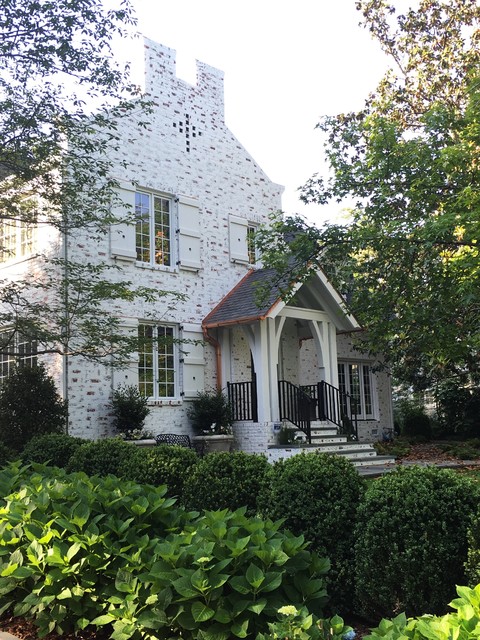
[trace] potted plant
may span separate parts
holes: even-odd
[[[187,415],[191,421],[193,429],[195,433],[194,439],[197,443],[201,443],[205,452],[212,451],[229,451],[233,444],[233,434],[232,430],[233,416],[231,406],[227,397],[220,388],[214,391],[209,391],[199,392],[187,411]]]
[[[147,398],[141,394],[137,387],[133,385],[123,385],[114,390],[111,404],[114,418],[113,425],[118,434],[125,439],[136,440],[152,436],[145,432],[143,428],[146,417],[149,415],[150,411]]]

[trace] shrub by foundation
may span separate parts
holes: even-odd
[[[355,535],[356,579],[356,594],[360,613],[373,620],[406,611],[407,615],[419,615],[423,613],[444,613],[445,605],[455,594],[455,585],[465,583],[464,564],[467,558],[467,527],[478,506],[480,495],[478,484],[452,471],[426,467],[401,468],[380,478],[370,485],[359,508]]]
[[[261,514],[275,519],[284,518],[286,527],[297,535],[304,535],[316,552],[330,558],[331,568],[328,579],[328,591],[331,598],[330,610],[338,612],[350,610],[353,596],[354,528],[357,508],[363,488],[363,482],[353,465],[339,456],[309,453],[298,455],[276,463],[272,468],[270,486],[265,489],[259,499]]]

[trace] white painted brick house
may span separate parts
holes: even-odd
[[[197,391],[228,386],[237,399],[235,433],[237,446],[247,451],[262,451],[275,442],[273,425],[286,415],[280,405],[286,390],[307,387],[314,396],[320,382],[352,394],[357,402],[360,440],[377,440],[392,423],[390,383],[386,374],[374,372],[368,359],[351,349],[349,335],[360,328],[322,272],[298,289],[287,306],[274,293],[261,308],[253,302],[253,282],[266,280],[268,273],[259,267],[250,236],[258,225],[268,222],[268,214],[281,209],[281,187],[270,180],[225,125],[223,73],[198,61],[195,87],[175,77],[175,51],[146,40],[146,92],[155,105],[147,130],[137,129],[134,117],[122,126],[120,152],[129,158],[129,167],[124,169],[118,156],[118,174],[123,200],[135,210],[139,223],[113,225],[110,233],[95,247],[78,241],[69,243],[68,253],[74,260],[106,258],[121,267],[122,278],[164,290],[181,291],[186,301],[124,304],[117,309],[126,333],[202,341],[197,344],[154,346],[132,356],[130,366],[120,370],[79,360],[51,360],[52,370],[70,405],[70,434],[96,439],[111,434],[110,402],[113,389],[122,384],[136,384],[150,399],[151,411],[145,426],[155,433],[191,433],[186,411]]]

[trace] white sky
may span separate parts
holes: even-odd
[[[272,180],[285,186],[283,208],[286,213],[300,213],[313,222],[323,222],[337,215],[338,205],[323,208],[312,205],[306,207],[299,201],[297,189],[315,172],[326,173],[321,134],[315,127],[321,116],[361,109],[368,92],[375,88],[387,65],[386,59],[367,31],[358,25],[361,16],[355,9],[355,0],[241,0],[133,0],[139,22],[138,29],[144,35],[177,51],[177,76],[194,83],[195,58],[225,71],[225,99],[226,121],[229,128]]]

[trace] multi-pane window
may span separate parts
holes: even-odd
[[[171,199],[149,193],[137,192],[135,196],[136,238],[137,261],[154,265],[172,266],[171,218]]]
[[[0,222],[0,263],[12,259],[25,257],[31,254],[33,250],[34,232],[34,225],[18,220],[4,220]]]
[[[154,399],[173,398],[176,394],[175,365],[176,356],[175,339],[175,330],[173,326],[161,325],[139,324],[139,389],[143,396]]]
[[[17,366],[34,366],[37,362],[37,341],[28,339],[18,335],[3,331],[0,335],[0,344],[4,346],[0,352],[0,382],[9,376],[13,368]]]
[[[256,245],[255,240],[255,236],[257,229],[255,225],[249,225],[247,228],[247,244],[248,260],[249,264],[254,265],[258,262],[258,254]]]
[[[342,393],[350,395],[351,409],[357,413],[357,417],[361,419],[370,419],[374,418],[373,383],[372,374],[372,370],[369,365],[361,363],[338,363],[338,372],[339,388]]]

